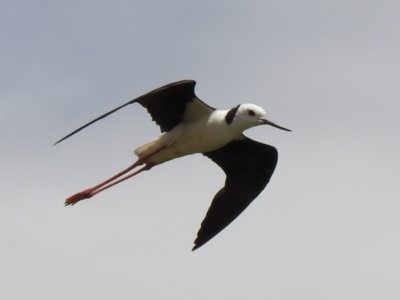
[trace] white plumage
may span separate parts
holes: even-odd
[[[225,121],[228,110],[214,110],[209,109],[208,113],[197,114],[190,105],[187,109],[187,114],[192,117],[184,117],[184,121],[179,124],[153,141],[150,142],[137,148],[134,152],[139,158],[148,157],[143,163],[157,165],[176,158],[191,154],[209,152],[221,148],[233,140],[242,138],[243,131],[252,127],[265,124],[264,120],[266,116],[265,112],[261,107],[251,104],[244,104],[240,106],[235,115],[234,121],[230,124]],[[255,112],[250,116],[249,111]],[[197,110],[199,105],[195,105]]]
[[[193,250],[202,246],[227,226],[259,195],[269,181],[277,163],[277,151],[274,147],[251,140],[243,135],[243,131],[255,126],[267,124],[284,130],[291,131],[267,120],[265,111],[260,107],[253,104],[242,104],[227,110],[218,110],[209,106],[200,100],[194,93],[195,81],[185,80],[161,87],[129,102],[101,116],[76,130],[56,143],[60,142],[95,122],[130,104],[138,103],[145,107],[156,122],[160,127],[163,134],[154,140],[137,148],[134,152],[138,157],[137,161],[131,166],[94,187],[85,190],[70,197],[65,201],[65,205],[73,205],[79,201],[89,198],[102,191],[143,171],[149,170],[156,165],[190,154],[201,153],[211,159],[223,169],[227,176],[225,185],[215,196],[198,233]],[[142,168],[122,177],[126,173],[143,164]]]

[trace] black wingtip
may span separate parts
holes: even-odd
[[[203,246],[213,237],[215,237],[213,236],[210,238],[204,239],[202,240],[197,238],[194,242],[195,245],[194,246],[192,249],[192,251],[194,251]]]
[[[59,143],[65,139],[65,138],[62,139],[53,144],[53,146],[57,145]]]
[[[82,126],[66,136],[61,139],[54,144],[53,146],[56,145],[66,139],[77,133],[85,128],[101,119],[102,119],[113,113],[122,108],[130,104],[136,103],[139,98],[141,97],[134,99],[114,109],[104,114],[88,123]]]
[[[64,137],[52,145],[54,146],[68,138],[84,128],[91,124],[92,122],[82,127],[77,130],[76,130],[70,134]]]

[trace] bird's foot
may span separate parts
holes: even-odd
[[[92,193],[93,190],[92,189],[88,189],[74,195],[70,197],[65,200],[65,206],[72,205],[73,205],[82,200],[90,198],[93,196]]]

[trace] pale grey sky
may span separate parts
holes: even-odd
[[[0,299],[6,299],[293,299],[400,299],[400,194],[399,189],[400,117],[400,1],[241,1],[110,1],[3,1],[0,5],[0,135],[1,179],[0,238]],[[289,133],[270,127],[255,128],[245,132],[249,137],[276,147],[279,152],[279,163],[269,185],[239,218],[206,245],[194,252],[190,251],[200,225],[214,195],[224,183],[224,173],[206,157],[195,155],[168,162],[73,207],[63,207],[65,198],[106,178],[135,161],[133,149],[159,135],[159,129],[140,105],[127,107],[56,146],[51,145],[66,134],[103,113],[157,87],[181,79],[197,80],[196,94],[211,106],[227,109],[241,103],[253,103],[263,107],[271,120],[294,131]]]

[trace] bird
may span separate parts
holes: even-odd
[[[220,110],[207,105],[195,95],[195,88],[196,82],[192,80],[181,80],[158,88],[128,102],[106,113],[77,129],[58,141],[54,145],[70,137],[88,126],[130,104],[138,103],[147,109],[152,118],[160,128],[162,135],[155,139],[137,148],[134,153],[138,158],[134,164],[110,178],[95,186],[73,195],[65,200],[65,205],[73,205],[133,176],[173,159],[196,153],[200,153],[209,158],[221,168],[226,175],[225,185],[215,195],[197,234],[192,251],[196,250],[212,239],[238,217],[264,189],[268,183],[275,169],[278,158],[278,153],[275,147],[253,140],[245,136],[242,132],[250,128],[261,125],[269,125],[287,131],[292,131],[267,120],[265,111],[259,106],[252,104],[241,104],[227,110]],[[127,175],[124,175],[130,171],[143,164],[143,167]]]

